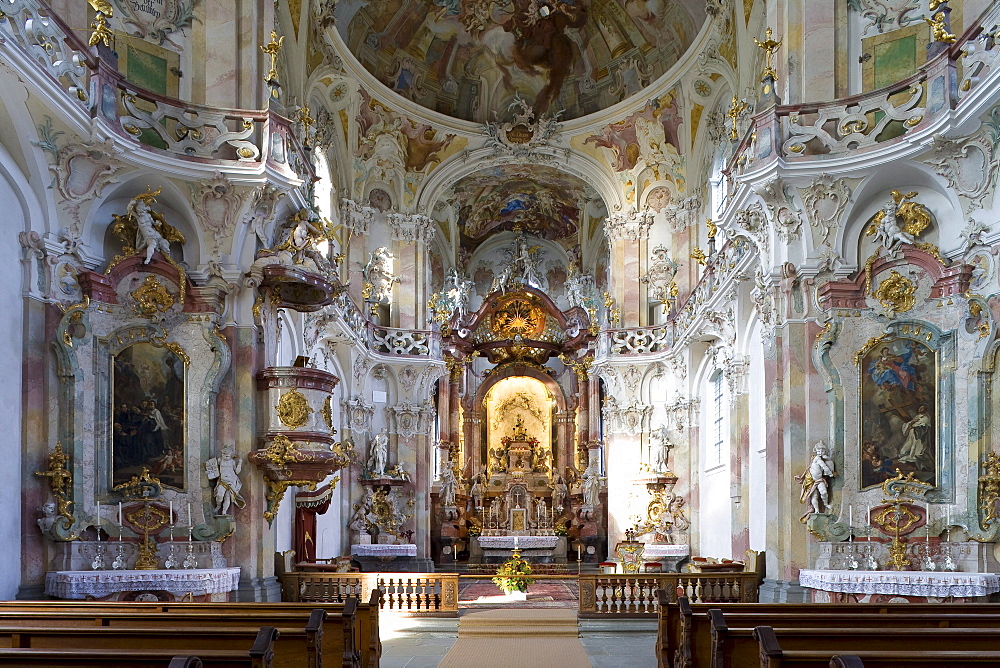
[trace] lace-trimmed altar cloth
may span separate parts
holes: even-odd
[[[189,593],[195,596],[226,593],[237,589],[240,576],[240,567],[219,569],[157,570],[55,571],[46,574],[45,594],[62,599],[84,599],[88,597],[101,598],[125,591],[165,591],[175,596],[182,596]]]
[[[690,550],[689,545],[681,544],[666,544],[646,543],[644,553],[644,558],[682,557],[690,555]]]
[[[803,587],[832,592],[860,594],[877,594],[907,596],[952,597],[981,597],[1000,590],[1000,575],[989,573],[950,573],[923,571],[862,571],[840,570],[800,570],[799,583]]]
[[[515,545],[515,537],[517,540],[517,549],[554,549],[558,541],[558,536],[480,536],[478,540],[480,545],[484,549],[514,549]]]
[[[416,557],[416,544],[356,544],[351,546],[351,554],[366,557]]]

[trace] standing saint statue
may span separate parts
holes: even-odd
[[[214,495],[216,503],[215,515],[227,515],[231,504],[242,510],[245,505],[245,501],[240,492],[242,484],[238,476],[242,467],[242,459],[238,457],[232,451],[224,451],[220,457],[210,459],[205,463],[208,478],[217,480]]]
[[[457,489],[457,480],[455,476],[449,460],[443,468],[441,474],[441,497],[443,505],[449,507],[455,506],[456,493]]]
[[[386,471],[388,448],[388,437],[386,428],[382,428],[380,432],[373,438],[370,447],[368,462],[368,469],[369,477],[375,478],[383,476]]]
[[[600,505],[600,500],[599,496],[600,492],[602,479],[597,470],[597,458],[591,454],[588,461],[588,465],[582,476],[582,482],[584,502],[584,506],[596,507]]]
[[[825,442],[819,440],[814,447],[814,456],[807,469],[800,476],[795,476],[795,480],[802,485],[800,497],[800,503],[807,503],[809,507],[807,511],[799,520],[804,523],[810,515],[829,511],[829,489],[830,481],[836,476],[834,463],[830,456]]]

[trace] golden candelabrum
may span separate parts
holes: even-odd
[[[150,532],[155,532],[170,524],[170,518],[167,512],[156,506],[151,506],[149,501],[145,500],[141,509],[126,514],[126,519],[135,527],[143,532],[142,538],[138,545],[138,556],[133,567],[136,570],[155,570],[159,568],[157,553],[157,543],[155,539],[150,537]]]
[[[892,541],[889,546],[889,559],[886,565],[897,571],[905,570],[911,565],[906,555],[909,546],[905,536],[911,532],[920,521],[921,517],[911,509],[911,500],[901,497],[904,493],[914,498],[918,496],[926,497],[927,492],[933,489],[933,485],[915,479],[912,473],[905,476],[897,469],[896,476],[883,482],[882,487],[885,497],[881,500],[884,506],[870,518],[871,524],[879,528],[883,533],[892,537]]]
[[[264,78],[266,83],[270,85],[278,85],[277,79],[276,62],[278,56],[282,48],[284,36],[278,37],[276,31],[272,30],[270,34],[271,38],[270,42],[260,47],[263,52],[268,56],[270,62],[268,71]]]
[[[730,140],[735,142],[739,139],[738,120],[741,114],[748,109],[748,105],[745,101],[739,100],[735,94],[732,99],[731,107],[726,115],[730,119],[732,126],[730,132]]]

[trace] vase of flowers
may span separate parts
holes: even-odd
[[[530,579],[524,576],[531,576],[532,570],[531,564],[522,558],[519,550],[514,550],[512,557],[498,567],[496,576],[491,580],[502,590],[506,596],[525,600]]]

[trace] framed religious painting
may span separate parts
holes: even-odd
[[[123,349],[113,356],[111,428],[112,442],[112,487],[126,482],[145,468],[164,485],[179,489],[184,489],[185,455],[184,451],[186,371],[184,361],[170,349],[147,342],[138,342]]]
[[[949,458],[950,448],[944,447],[949,431],[942,427],[951,423],[941,411],[951,412],[943,397],[951,395],[951,381],[941,384],[942,338],[930,327],[912,324],[894,326],[885,335],[872,339],[857,355],[860,376],[859,407],[860,480],[862,489],[880,485],[900,472],[936,487],[942,485],[942,471]]]

